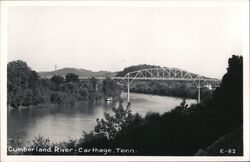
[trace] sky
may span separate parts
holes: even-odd
[[[243,24],[241,8],[233,6],[229,7],[203,6],[195,6],[185,7],[181,6],[161,7],[151,7],[101,6],[14,6],[9,8],[8,13],[8,62],[20,59],[27,62],[28,66],[37,71],[53,71],[56,63],[58,69],[67,67],[87,69],[94,71],[119,71],[128,66],[142,64],[147,64],[178,68],[209,77],[221,78],[226,71],[228,58],[233,54],[242,54],[242,38],[243,34],[241,29]]]

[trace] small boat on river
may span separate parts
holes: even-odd
[[[107,96],[106,101],[112,101],[114,99],[112,97],[108,97]]]

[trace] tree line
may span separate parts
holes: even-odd
[[[93,77],[86,80],[80,81],[79,76],[73,73],[68,73],[65,77],[57,75],[52,76],[50,79],[40,78],[36,71],[32,70],[27,64],[26,62],[20,60],[8,62],[7,69],[7,88],[8,92],[7,95],[7,99],[8,105],[14,108],[17,108],[21,106],[27,106],[25,107],[34,106],[40,104],[48,103],[63,104],[68,104],[73,105],[78,102],[83,101],[88,101],[93,102],[100,99],[111,96],[112,97],[120,95],[121,89],[109,78],[104,79],[102,82],[98,82],[98,80]]]

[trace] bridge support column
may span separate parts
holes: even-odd
[[[128,84],[127,87],[127,102],[130,102],[130,96],[129,98],[130,88],[130,84]]]
[[[196,88],[198,88],[198,97],[197,102],[199,105],[200,101],[200,85]]]
[[[197,85],[198,91],[198,98],[197,102],[199,105],[200,101],[200,89],[201,87],[200,80],[199,78],[198,87]]]

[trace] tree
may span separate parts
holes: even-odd
[[[104,119],[101,119],[97,118],[97,124],[95,127],[95,132],[98,136],[102,136],[107,138],[108,139],[112,139],[116,136],[117,132],[121,130],[122,126],[131,119],[133,115],[131,113],[130,107],[130,103],[128,104],[126,108],[124,108],[122,104],[123,102],[124,101],[120,100],[118,108],[113,107],[113,109],[114,115],[110,115],[109,113],[104,113]]]
[[[92,84],[94,90],[97,90],[97,86],[98,82],[96,78],[94,77],[92,77],[89,79]]]
[[[84,100],[88,100],[89,98],[88,99],[89,95],[89,92],[87,88],[80,87],[79,91],[80,97],[80,99]]]
[[[20,60],[14,61],[13,61],[7,64],[7,84],[8,98],[8,102],[12,107],[17,108],[22,105],[24,106],[28,106],[33,103],[36,103],[33,91],[34,89],[38,88],[40,83],[38,74],[34,71],[31,70],[26,63],[26,62]]]
[[[75,104],[80,97],[79,92],[79,86],[76,84],[72,82],[71,82],[64,84],[61,88],[65,93],[66,91],[67,97],[67,99],[72,106]]]
[[[227,73],[223,76],[222,81],[220,87],[215,90],[213,98],[212,108],[220,110],[221,114],[226,117],[223,118],[228,126],[233,126],[238,127],[238,126],[243,124],[243,57],[241,56],[237,56],[233,55],[232,58],[229,58],[228,63]]]
[[[72,82],[76,83],[79,82],[79,76],[76,74],[72,73],[68,73],[65,78],[66,78],[66,82],[69,83],[67,82]]]
[[[182,113],[187,113],[188,105],[187,103],[186,105],[186,99],[183,99],[180,105],[175,108],[176,109],[171,110],[171,112]]]
[[[69,98],[65,92],[55,92],[51,94],[50,98],[50,102],[53,103],[60,104],[67,103],[69,99]]]
[[[50,80],[56,84],[62,84],[64,81],[64,77],[63,77],[59,75],[54,75]]]
[[[105,96],[114,96],[112,97],[116,96],[119,96],[120,94],[120,87],[110,78],[105,78],[105,80],[103,80],[103,92]]]

